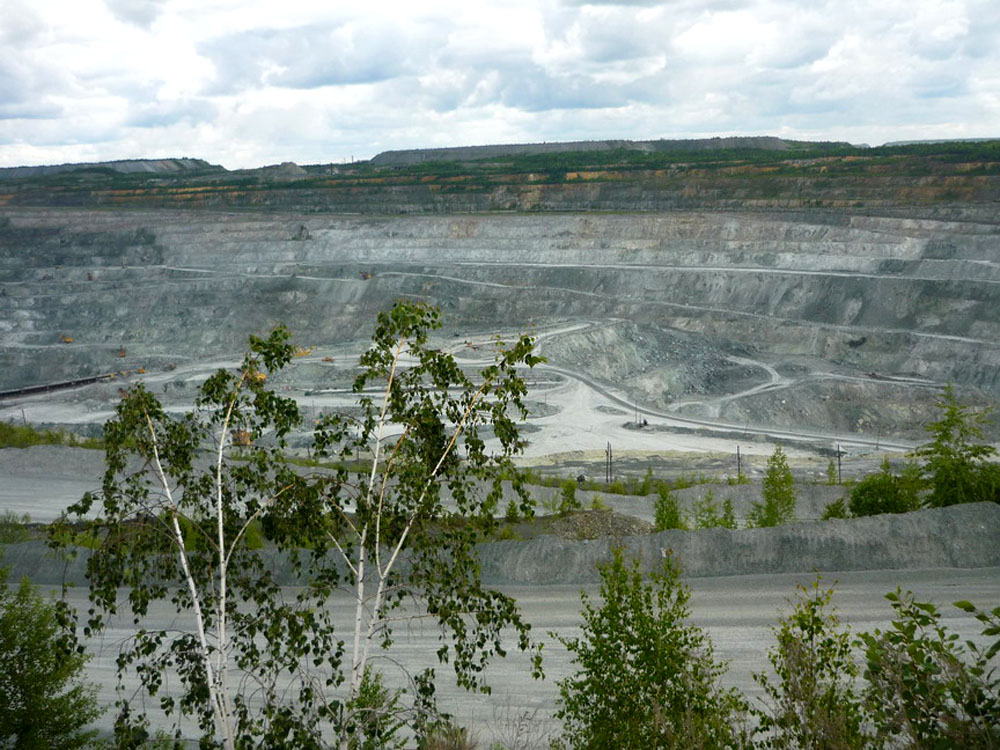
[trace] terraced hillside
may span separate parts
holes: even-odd
[[[282,320],[304,342],[320,346],[364,338],[376,312],[398,297],[417,297],[439,304],[454,335],[579,323],[542,344],[553,366],[563,366],[621,390],[644,405],[692,416],[855,430],[876,424],[887,433],[917,433],[935,385],[950,380],[1000,396],[1000,223],[861,215],[831,211],[607,213],[361,217],[123,209],[7,208],[0,213],[0,387],[5,390],[141,367],[149,372],[192,359],[237,353],[249,335]]]

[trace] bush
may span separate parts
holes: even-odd
[[[95,438],[81,438],[76,435],[59,430],[40,430],[29,424],[18,425],[12,422],[0,421],[0,448],[24,448],[39,445],[65,445],[99,450],[102,446],[102,441]]]
[[[919,505],[919,469],[913,465],[901,476],[893,476],[889,459],[884,459],[878,473],[868,475],[851,488],[849,506],[851,514],[856,517],[890,513],[904,513],[917,509]]]
[[[63,631],[61,615],[56,605],[46,602],[26,579],[13,593],[6,583],[6,570],[0,570],[0,747],[57,749],[85,747],[95,737],[96,731],[88,731],[84,728],[101,713],[97,705],[95,688],[81,683],[79,678],[88,658],[77,651],[75,640]]]
[[[591,502],[591,510],[598,511],[605,511],[610,510],[610,506],[605,503],[599,495],[593,495]]]
[[[9,544],[27,541],[32,538],[32,534],[28,526],[30,522],[30,515],[26,513],[20,516],[11,510],[5,510],[0,513],[0,544]]]
[[[830,503],[825,507],[820,520],[845,519],[849,517],[849,509],[844,497]]]
[[[721,509],[715,501],[715,490],[709,489],[702,498],[695,502],[693,507],[694,517],[694,528],[702,529],[709,528],[720,528],[736,529],[736,520],[732,500],[728,498],[723,502]]]
[[[358,695],[350,705],[353,724],[350,728],[350,737],[348,741],[348,750],[391,750],[405,747],[404,739],[399,735],[405,724],[399,717],[402,710],[399,698],[402,691],[393,691],[385,686],[382,674],[368,665],[364,671]]]
[[[656,532],[671,529],[687,529],[677,502],[666,485],[660,484],[657,489],[657,497],[654,503],[654,524]]]
[[[1000,638],[989,648],[982,649],[969,642],[963,643],[941,623],[941,615],[933,604],[916,601],[911,593],[898,590],[887,595],[895,615],[889,630],[861,635],[865,647],[867,696],[877,730],[895,746],[923,748],[997,748],[1000,744],[1000,681],[989,661],[1000,649]],[[985,636],[1000,636],[1000,606],[989,613],[980,612],[967,602],[957,602],[956,606],[974,615],[988,626],[982,631]]]
[[[559,507],[559,514],[564,515],[572,511],[581,509],[581,504],[576,497],[576,490],[577,486],[575,480],[564,480],[561,485],[561,489]]]
[[[749,527],[773,527],[794,520],[796,500],[796,495],[793,476],[781,447],[777,446],[768,461],[762,485],[762,502],[753,504],[747,518]]]
[[[762,740],[759,746],[776,750],[796,750],[800,748],[861,749],[881,746],[868,728],[862,698],[855,686],[859,671],[853,655],[849,630],[840,627],[839,619],[829,607],[833,589],[821,589],[818,577],[809,588],[801,587],[791,615],[780,618],[775,634],[777,644],[768,655],[774,674],[773,678],[761,672],[752,675],[767,695],[768,710],[757,712]]]
[[[719,520],[718,526],[724,528],[735,530],[737,526],[733,504],[731,498],[726,498],[723,503],[722,514]]]
[[[834,460],[830,459],[827,466],[826,473],[826,484],[833,486],[839,484],[838,479],[838,473],[836,464]]]
[[[584,624],[581,638],[558,638],[570,652],[578,671],[558,683],[560,690],[558,717],[564,722],[564,739],[571,748],[719,748],[732,746],[739,740],[747,706],[735,692],[719,688],[718,681],[725,668],[714,660],[711,642],[699,628],[687,624],[689,591],[680,581],[680,569],[672,557],[667,557],[660,568],[644,579],[636,561],[626,564],[621,549],[616,549],[611,560],[598,565],[601,581],[600,606],[593,605],[586,594],[582,595]]]

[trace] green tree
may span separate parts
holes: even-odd
[[[562,516],[572,511],[581,509],[581,505],[579,501],[576,497],[577,484],[575,480],[569,479],[563,481],[560,486],[560,493],[559,512]]]
[[[7,571],[0,568],[0,746],[31,750],[56,750],[85,747],[95,737],[96,731],[86,729],[87,725],[100,715],[95,688],[80,682],[88,658],[78,650],[72,633],[66,631],[56,603],[46,602],[25,578],[13,592],[6,582]]]
[[[482,673],[493,655],[503,654],[508,632],[540,672],[540,654],[512,598],[482,587],[474,545],[494,532],[503,476],[512,477],[526,516],[533,507],[509,458],[522,447],[514,417],[524,417],[525,385],[516,368],[538,362],[526,336],[508,346],[497,341],[495,362],[471,377],[427,339],[440,324],[436,309],[401,302],[379,316],[370,348],[362,355],[355,385],[361,414],[330,414],[315,425],[310,455],[340,462],[336,473],[304,474],[283,457],[289,433],[302,422],[297,405],[266,386],[295,354],[286,329],[278,328],[265,339],[254,337],[240,367],[218,371],[201,386],[195,410],[181,417],[168,415],[153,394],[140,385],[129,391],[104,429],[107,469],[99,496],[89,495],[72,509],[98,541],[87,564],[94,615],[86,626],[95,631],[118,607],[123,589],[139,629],[118,657],[119,677],[132,670],[141,687],[122,696],[115,730],[120,739],[146,737],[146,718],[132,696],[155,702],[170,716],[195,716],[206,744],[225,746],[360,747],[393,724],[384,716],[371,723],[371,698],[378,690],[368,666],[379,649],[390,647],[395,622],[428,617],[441,629],[440,661],[452,664],[459,686],[488,692]],[[434,722],[434,669],[408,676],[414,688],[400,712],[418,736]],[[151,604],[162,599],[194,621],[193,633],[142,628]],[[275,554],[292,566],[303,582],[292,599],[284,597],[269,561]],[[343,635],[333,629],[331,596],[349,591],[354,627]],[[172,672],[179,698],[161,694],[166,674]],[[500,446],[489,452],[479,432],[489,429]],[[268,554],[248,537],[257,528]],[[95,506],[100,517],[84,521]],[[402,433],[389,437],[390,423]]]
[[[715,493],[713,489],[708,489],[703,496],[694,502],[692,510],[693,520],[693,528],[699,529],[712,528],[720,525],[720,509],[715,499]]]
[[[889,459],[883,459],[879,472],[867,476],[853,486],[850,493],[849,508],[852,515],[857,517],[888,513],[904,513],[917,509],[920,504],[919,492],[920,486],[919,468],[913,463],[905,470],[902,476],[893,475]]]
[[[838,475],[836,463],[833,459],[830,459],[828,463],[826,471],[827,485],[838,485]]]
[[[636,561],[627,564],[620,549],[615,549],[612,559],[598,565],[601,579],[600,604],[596,605],[583,593],[582,634],[579,638],[558,638],[571,654],[578,671],[558,683],[560,691],[558,716],[564,723],[564,739],[571,748],[591,749],[708,748],[732,747],[740,738],[746,705],[735,692],[721,688],[718,681],[725,668],[715,661],[711,641],[696,627],[688,624],[690,591],[680,581],[680,569],[671,556],[644,579]]]
[[[661,483],[657,488],[657,497],[654,501],[654,524],[656,532],[672,529],[687,529],[677,501],[666,485]]]
[[[747,520],[750,527],[772,527],[795,520],[796,493],[793,476],[784,453],[780,446],[776,446],[774,451],[768,460],[762,484],[762,501],[753,503]]]
[[[996,453],[995,449],[984,441],[983,427],[990,422],[990,410],[963,405],[958,400],[953,385],[949,383],[944,389],[936,404],[940,412],[940,418],[926,427],[933,440],[914,451],[916,456],[923,459],[923,471],[930,488],[928,504],[934,508],[963,503],[998,499],[995,468],[987,460]]]
[[[731,498],[726,498],[723,503],[722,513],[719,519],[718,527],[734,530],[737,528],[737,523],[733,503]]]
[[[754,673],[753,678],[762,688],[766,696],[765,710],[758,710],[760,740],[758,747],[780,750],[840,750],[878,748],[884,744],[870,729],[863,698],[856,685],[860,670],[854,656],[851,636],[830,606],[833,589],[821,589],[818,577],[809,588],[801,587],[791,615],[780,618],[775,633],[777,645],[767,654],[774,674]]]

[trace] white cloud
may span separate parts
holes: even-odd
[[[236,168],[290,159],[311,162],[367,157],[388,148],[528,140],[681,137],[739,132],[866,141],[991,135],[998,120],[1000,5],[993,0],[837,0],[649,0],[601,2],[562,0],[374,0],[360,5],[323,0],[119,0],[5,0],[0,23],[0,164],[176,154],[198,156]]]

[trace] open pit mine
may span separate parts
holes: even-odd
[[[886,454],[897,458],[924,441],[942,387],[952,382],[964,403],[987,407],[1000,399],[1000,143],[935,144],[876,149],[764,139],[732,139],[716,142],[575,144],[571,151],[526,147],[390,152],[354,165],[282,165],[233,173],[195,158],[0,170],[0,420],[98,436],[124,389],[141,380],[177,412],[190,408],[198,387],[214,369],[237,363],[249,337],[282,322],[292,331],[300,354],[272,385],[298,401],[308,426],[316,415],[355,404],[349,385],[378,313],[398,299],[426,300],[444,313],[436,343],[470,368],[488,361],[494,337],[530,332],[546,361],[531,372],[524,466],[561,478],[701,474],[717,479],[716,499],[732,499],[741,523],[761,485],[726,485],[738,472],[757,480],[776,443],[785,447],[800,485],[799,523],[775,529],[651,532],[653,498],[597,494],[609,514],[634,520],[625,545],[649,565],[673,548],[696,581],[693,605],[723,658],[735,659],[731,680],[752,692],[749,670],[760,668],[768,630],[797,582],[808,581],[815,569],[847,576],[847,614],[876,623],[889,615],[880,597],[900,580],[915,590],[995,606],[1000,595],[1000,506],[924,510],[898,517],[817,522],[826,504],[846,495],[845,486],[817,486],[833,457],[842,460],[843,480],[873,470]],[[498,542],[483,551],[485,577],[516,592],[539,631],[573,632],[579,585],[595,586],[594,563],[609,553],[609,536],[581,541],[578,534]],[[101,481],[101,453],[60,446],[0,450],[0,507],[46,522]],[[41,542],[8,549],[8,560],[43,583],[84,582],[82,564],[46,564]],[[524,688],[514,668],[500,674],[499,699],[550,715],[556,690],[551,682]],[[456,692],[445,696],[483,728],[491,711]],[[679,493],[689,509],[709,484]],[[537,487],[540,503],[559,489]],[[304,450],[305,435],[292,439],[292,450]]]

